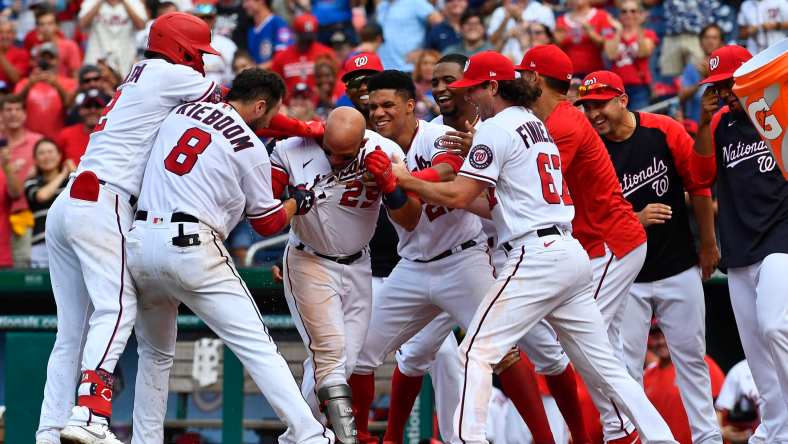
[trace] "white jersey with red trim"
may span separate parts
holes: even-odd
[[[423,204],[419,223],[413,231],[407,231],[398,224],[393,224],[399,236],[398,253],[401,257],[411,260],[429,260],[470,240],[480,242],[485,241],[479,216],[463,210],[457,210],[431,204]],[[405,158],[405,163],[412,172],[431,167],[434,159],[438,156],[447,153],[447,149],[441,143],[447,131],[454,131],[451,127],[420,120],[418,129]]]
[[[88,170],[94,172],[100,179],[108,182],[129,194],[136,195],[139,191],[150,151],[160,126],[172,109],[185,102],[198,101],[218,98],[220,92],[217,85],[189,67],[170,63],[161,59],[145,59],[133,65],[128,76],[117,90],[112,100],[104,110],[95,131],[91,135],[87,149],[80,162],[77,173]]]
[[[474,136],[473,146],[458,174],[484,182],[496,188],[495,194],[497,203],[491,212],[498,236],[498,245],[514,240],[539,229],[557,225],[570,231],[574,212],[574,207],[563,202],[571,202],[562,174],[559,150],[542,122],[529,109],[512,105],[480,124]]]
[[[367,246],[374,232],[380,209],[381,196],[376,187],[367,187],[362,180],[365,156],[379,147],[391,158],[395,153],[401,160],[405,155],[396,143],[367,129],[364,137],[368,140],[351,163],[340,171],[334,173],[322,147],[311,138],[293,137],[277,143],[271,157],[274,174],[287,174],[289,185],[303,185],[314,190],[317,201],[308,214],[292,219],[291,242],[295,245],[302,243],[322,254],[334,256],[343,256],[355,254]]]
[[[271,165],[266,148],[231,105],[224,103],[193,102],[179,106],[164,120],[153,146],[146,170],[138,205],[138,209],[164,213],[183,212],[191,215],[208,225],[224,239],[246,213],[249,219],[264,218],[282,209],[282,202],[272,196]]]

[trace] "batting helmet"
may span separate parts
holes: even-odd
[[[155,20],[151,27],[148,40],[147,50],[160,54],[168,58],[172,63],[190,66],[204,75],[203,53],[219,55],[218,51],[211,47],[211,31],[208,25],[202,20],[189,14],[178,12],[172,12],[163,15]]]

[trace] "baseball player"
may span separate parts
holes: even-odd
[[[275,194],[289,184],[314,190],[317,201],[310,213],[294,220],[289,241],[285,251],[283,272],[286,298],[297,328],[308,350],[301,390],[317,417],[322,417],[318,408],[325,411],[339,441],[345,443],[356,442],[356,431],[351,408],[351,392],[347,382],[356,364],[357,357],[366,335],[372,302],[370,258],[367,246],[375,228],[382,199],[392,218],[406,224],[421,208],[407,199],[388,169],[379,169],[379,163],[393,155],[405,156],[394,142],[368,130],[362,114],[353,108],[341,107],[333,111],[327,120],[322,146],[310,138],[291,138],[279,143],[272,154],[273,182]],[[289,428],[279,442],[300,442]],[[374,176],[375,184],[365,182],[361,176],[365,171]]]
[[[745,354],[751,365],[752,375],[762,399],[761,414],[763,418],[755,438],[766,435],[766,442],[788,442],[788,315],[788,216],[788,184],[781,175],[767,144],[759,135],[779,126],[770,109],[776,96],[769,92],[747,111],[756,115],[759,122],[758,127],[748,119],[740,102],[732,92],[733,72],[752,55],[740,46],[725,46],[712,53],[709,62],[709,75],[703,82],[710,85],[702,100],[702,115],[692,163],[694,172],[704,185],[717,184],[719,207],[718,217],[722,254],[722,266],[727,269],[731,301]],[[749,442],[763,442],[754,439]]]
[[[527,109],[538,95],[538,90],[522,80],[515,80],[514,66],[507,58],[494,52],[484,52],[471,56],[463,79],[452,83],[452,87],[466,89],[466,95],[478,108],[483,121],[474,136],[474,143],[456,179],[450,182],[432,183],[413,177],[402,162],[395,162],[394,170],[403,188],[417,193],[426,201],[452,208],[465,208],[490,186],[495,186],[497,203],[491,210],[501,246],[509,252],[509,257],[495,284],[486,294],[461,345],[464,377],[460,401],[455,416],[455,443],[485,443],[484,430],[491,387],[492,368],[531,327],[545,317],[555,329],[565,350],[587,383],[600,386],[634,421],[644,439],[650,442],[674,443],[670,430],[644,395],[643,391],[618,362],[607,337],[603,321],[592,298],[591,267],[583,248],[570,234],[573,212],[562,176],[559,152],[543,124]]]
[[[374,372],[383,362],[387,354],[395,350],[443,312],[447,312],[460,325],[467,328],[483,294],[494,282],[484,234],[478,217],[468,212],[427,203],[415,218],[415,230],[395,224],[399,237],[398,253],[402,258],[373,301],[371,325],[354,373],[353,393],[367,393],[374,388]],[[462,157],[452,152],[454,139],[461,137],[452,128],[418,120],[413,112],[415,105],[415,87],[410,76],[400,71],[387,70],[373,76],[368,82],[370,119],[379,133],[396,141],[406,152],[405,162],[416,175],[432,182],[452,177],[462,164]],[[502,358],[496,370],[509,397],[516,403],[537,442],[553,442],[533,370],[526,362],[520,360],[519,351],[515,349],[512,357]],[[369,400],[371,396],[359,396],[355,400],[359,430],[366,431],[368,405],[360,405],[360,400]],[[448,324],[448,330],[433,339],[436,351],[454,324]]]
[[[39,427],[36,438],[39,443],[57,443],[61,440],[82,443],[119,443],[107,429],[112,410],[112,373],[133,326],[136,310],[135,288],[126,268],[125,254],[126,232],[133,219],[133,210],[152,143],[161,123],[172,108],[185,102],[218,98],[219,87],[203,77],[202,54],[218,54],[210,45],[210,30],[204,22],[188,14],[170,13],[159,17],[152,26],[145,59],[135,64],[102,115],[73,179],[51,207],[46,231],[53,291],[58,308],[58,334],[48,365]],[[75,388],[77,395],[76,405],[73,409]]]
[[[139,314],[136,326],[137,335],[153,367],[140,368],[135,403],[134,442],[161,443],[168,379],[175,351],[178,307],[182,302],[202,319],[239,358],[279,417],[288,425],[299,443],[333,443],[333,435],[312,416],[285,361],[268,333],[255,303],[233,264],[223,242],[229,232],[245,214],[254,229],[263,235],[270,236],[284,228],[293,216],[306,214],[314,201],[314,195],[306,190],[290,188],[290,198],[283,202],[272,197],[271,168],[265,147],[249,126],[266,126],[278,109],[285,92],[284,82],[275,74],[254,68],[245,70],[236,77],[224,104],[189,103],[176,107],[161,126],[145,171],[138,210],[127,240],[128,265],[139,291]]]
[[[716,245],[713,210],[710,190],[700,185],[689,170],[693,141],[681,124],[667,116],[627,111],[628,100],[621,77],[609,71],[597,71],[586,76],[579,91],[579,100],[589,121],[600,135],[612,160],[625,197],[631,203],[647,233],[648,251],[644,264],[630,290],[630,296],[624,316],[621,337],[630,374],[642,383],[647,341],[652,317],[656,317],[658,325],[664,333],[676,370],[676,379],[689,420],[693,442],[722,443],[712,399],[709,371],[705,359],[705,303],[701,277],[709,278],[720,258]],[[689,194],[700,232],[700,252],[696,252],[685,200],[685,189]]]

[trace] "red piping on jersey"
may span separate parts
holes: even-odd
[[[258,218],[247,218],[255,231],[264,236],[270,236],[282,230],[288,223],[286,211],[283,206],[280,205],[277,211]]]
[[[115,212],[118,231],[121,239],[121,258],[120,281],[120,286],[118,294],[118,298],[119,310],[114,328],[101,359],[97,365],[96,370],[100,369],[116,336],[123,313],[123,303],[122,303],[125,280],[125,237],[123,233],[120,221],[120,217],[118,209],[119,205],[119,198],[116,194],[115,199]]]

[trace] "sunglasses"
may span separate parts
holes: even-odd
[[[600,90],[610,90],[615,92],[620,95],[625,93],[619,88],[602,83],[594,83],[590,85],[582,85],[578,87],[578,93],[579,97],[583,97],[595,91]]]
[[[349,89],[356,89],[360,88],[363,84],[367,82],[370,76],[368,75],[361,75],[351,79],[346,82],[346,88]]]
[[[101,79],[101,77],[85,77],[82,79],[82,83],[94,82],[102,80]]]

